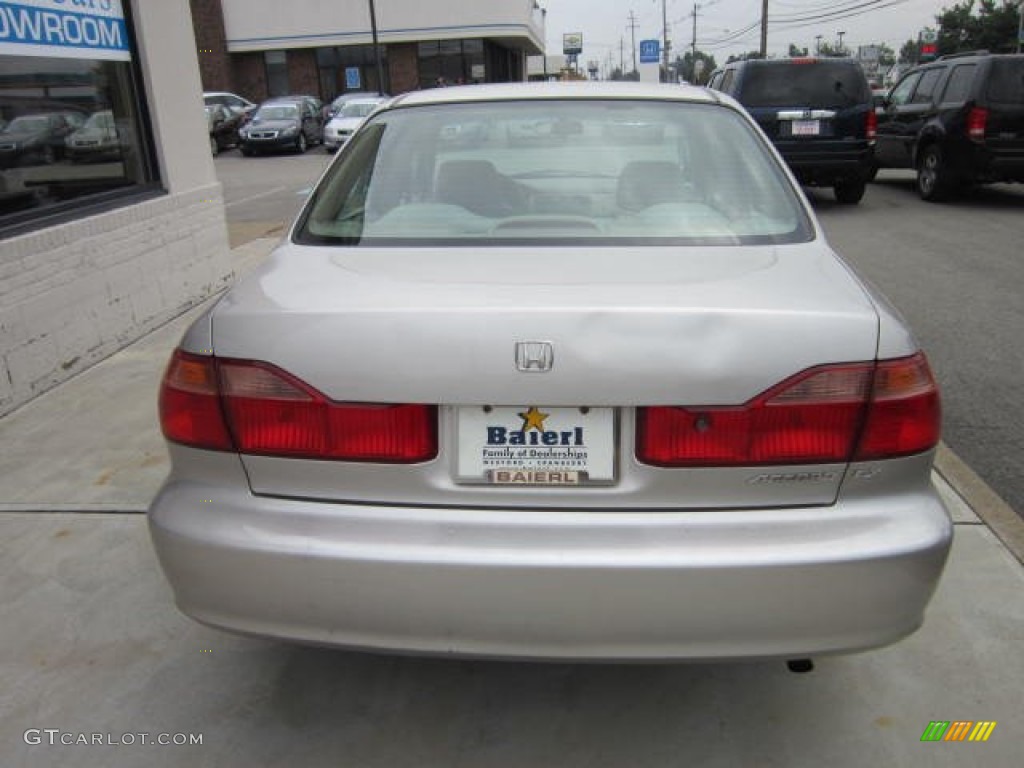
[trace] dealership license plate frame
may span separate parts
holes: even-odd
[[[616,408],[606,407],[527,406],[463,406],[455,409],[455,479],[458,484],[518,487],[571,488],[614,485],[618,478],[618,416]],[[511,440],[510,432],[521,431],[522,415],[535,407],[544,417],[544,430],[531,429],[526,434],[537,433],[537,438],[524,437],[525,444],[487,445],[488,427],[503,427]],[[543,432],[553,432],[559,437],[556,445],[543,445]],[[576,427],[582,428],[582,445],[577,442]],[[568,445],[563,445],[563,433],[568,433]],[[494,451],[493,455],[484,455],[485,448]],[[518,471],[522,476],[508,475]],[[558,477],[573,474],[574,478]],[[578,455],[585,451],[585,459]],[[542,444],[531,444],[532,439]]]

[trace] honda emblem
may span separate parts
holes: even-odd
[[[551,342],[539,341],[524,341],[515,343],[515,361],[517,370],[521,372],[534,372],[538,373],[551,371],[554,361],[553,346]]]

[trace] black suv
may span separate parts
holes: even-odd
[[[709,86],[735,97],[752,116],[775,145],[801,183],[813,186],[832,186],[839,203],[855,204],[861,200],[873,163],[873,148],[876,117],[871,102],[871,92],[861,65],[853,59],[804,57],[787,59],[737,61],[713,73]]]
[[[1024,181],[1024,55],[994,55],[987,52],[974,52],[943,57],[907,72],[890,92],[879,112],[876,161],[879,168],[913,168],[917,170],[917,189],[923,199],[933,201],[945,199],[962,187],[977,183]]]

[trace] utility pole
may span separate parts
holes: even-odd
[[[636,22],[632,9],[629,14],[630,23],[629,25],[631,32],[632,58],[632,62],[633,72],[638,72],[636,50],[635,34]]]
[[[700,6],[693,2],[693,42],[690,46],[690,58],[694,59],[690,63],[691,67],[696,67],[697,59],[697,10]],[[696,83],[696,78],[694,78],[692,82]]]
[[[663,73],[664,81],[659,76],[659,81],[667,82],[669,62],[669,48],[666,0],[662,0],[663,22]]]
[[[760,54],[762,58],[767,58],[767,34],[768,12],[768,0],[762,0],[761,36],[760,41]]]
[[[377,88],[379,94],[384,94],[383,68],[380,48],[378,40],[378,34],[375,10],[374,0],[369,0],[369,10],[371,23],[372,37],[372,45],[376,64]]]
[[[624,67],[624,43],[623,38],[620,34],[620,77],[625,76]]]
[[[821,40],[823,36],[819,34],[815,36],[816,45],[815,50],[815,55],[820,55],[821,49]]]

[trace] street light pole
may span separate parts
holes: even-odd
[[[381,54],[379,43],[374,0],[368,0],[371,25],[372,39],[372,44],[375,58],[378,90],[378,94],[384,94],[383,70]]]
[[[836,53],[841,56],[844,50],[843,45],[843,36],[845,35],[845,31],[837,31],[838,41],[838,48]]]

